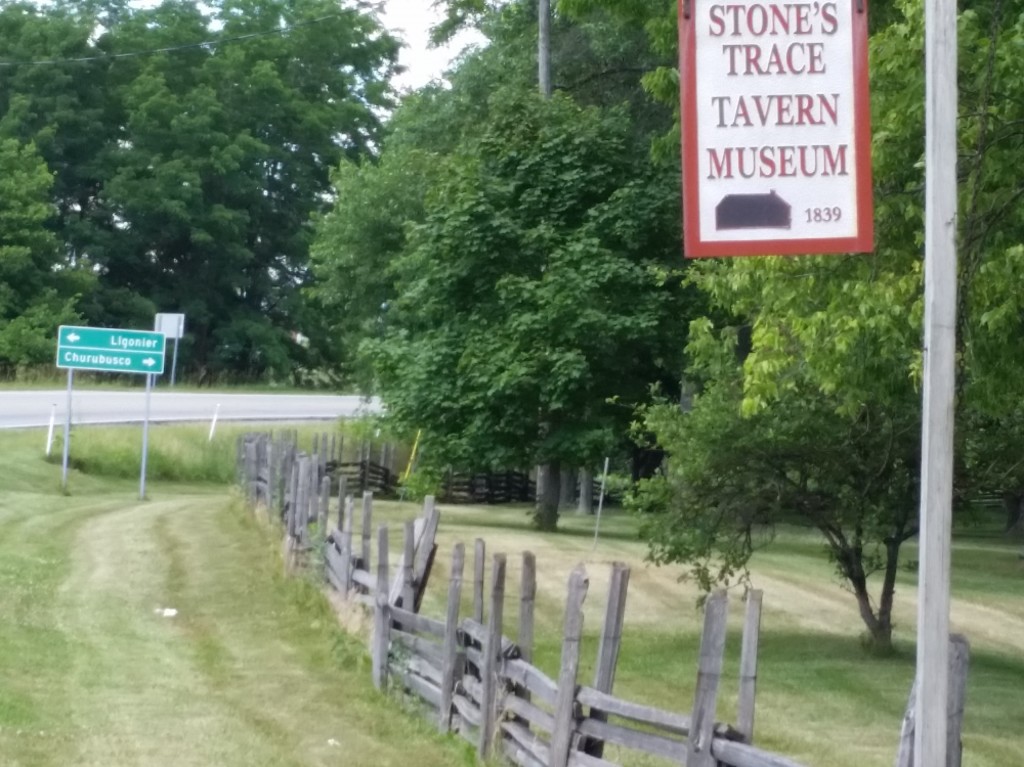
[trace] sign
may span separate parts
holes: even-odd
[[[60,326],[58,333],[57,357],[56,362],[58,368],[127,373],[163,374],[165,354],[165,336],[160,332],[69,326]]]
[[[686,257],[864,252],[873,248],[867,44],[867,16],[863,0],[827,0],[823,2],[784,2],[780,0],[680,0],[680,50],[684,226],[684,245]]]
[[[161,333],[168,339],[180,339],[184,333],[185,314],[181,313],[158,313],[155,315],[154,330]]]
[[[176,375],[178,344],[184,333],[185,313],[156,313],[154,323],[154,330],[163,334],[165,338],[176,341],[173,345],[172,362],[170,385],[174,386]]]

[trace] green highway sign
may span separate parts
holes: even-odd
[[[165,335],[160,332],[72,326],[60,326],[58,333],[57,356],[56,363],[58,368],[77,369],[112,372],[148,374],[163,374],[165,355]]]

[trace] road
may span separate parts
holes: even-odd
[[[152,393],[150,418],[154,422],[191,421],[210,421],[216,412],[219,420],[311,420],[354,417],[379,411],[379,402],[350,395],[254,394],[174,392],[157,390]],[[124,423],[139,422],[144,419],[145,395],[143,390],[110,391],[109,390],[74,390],[72,398],[72,424]],[[13,391],[0,390],[0,428],[19,428],[47,426],[53,411],[58,425],[63,423],[66,411],[67,393],[62,390]]]

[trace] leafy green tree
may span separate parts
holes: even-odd
[[[425,219],[410,229],[408,246],[392,265],[398,296],[387,312],[383,338],[370,347],[390,415],[403,427],[424,429],[423,454],[440,463],[472,467],[567,463],[573,466],[597,459],[625,430],[633,403],[646,397],[648,385],[659,380],[674,387],[681,348],[683,294],[672,277],[678,263],[677,200],[671,173],[650,168],[640,177],[629,144],[629,122],[624,112],[583,109],[564,96],[545,101],[534,95],[503,92],[491,99],[491,113],[479,137],[468,141],[446,164],[444,175],[428,198]],[[553,527],[558,511],[548,509],[539,522]]]
[[[379,135],[381,110],[390,106],[389,86],[397,45],[369,14],[324,0],[222,0],[213,3],[165,2],[151,9],[116,0],[81,3],[12,4],[0,11],[0,112],[5,134],[35,145],[53,173],[54,214],[46,222],[61,244],[60,264],[93,271],[99,282],[78,305],[91,323],[148,326],[155,310],[182,310],[190,317],[183,361],[195,370],[244,376],[286,374],[308,355],[289,338],[309,316],[297,289],[307,278],[312,215],[329,207],[329,174],[343,156],[354,160],[370,152]]]
[[[645,399],[652,382],[676,391],[684,323],[667,308],[683,293],[670,276],[679,266],[677,165],[653,166],[648,157],[649,136],[670,126],[672,112],[643,98],[638,81],[654,57],[639,26],[627,27],[601,11],[575,20],[556,16],[554,35],[556,88],[577,103],[601,108],[579,111],[580,121],[615,126],[614,142],[607,127],[588,155],[566,136],[569,99],[549,108],[556,122],[546,130],[544,109],[532,103],[536,84],[536,3],[521,1],[459,6],[489,39],[487,47],[465,54],[449,74],[451,87],[430,86],[406,98],[390,121],[379,163],[344,164],[335,177],[336,206],[320,223],[313,251],[314,299],[322,304],[344,365],[366,377],[377,373],[391,413],[413,429],[429,425],[424,454],[439,463],[470,467],[525,465],[551,458],[571,469],[594,462],[623,441],[633,403]],[[472,364],[472,380],[457,384],[474,393],[488,381],[492,391],[453,415],[414,387],[426,384],[415,368],[427,366],[443,379],[445,334],[452,333],[459,375]],[[441,279],[440,291],[460,306],[451,322],[410,297],[422,289],[433,291],[442,250],[429,257],[434,242],[444,239],[445,260],[470,273],[481,267],[470,288]],[[564,341],[543,340],[544,328],[575,327]],[[477,201],[495,211],[492,223],[468,212]],[[616,316],[632,300],[637,314],[627,322]],[[507,132],[511,156],[503,160],[500,132]],[[467,318],[482,322],[477,333],[467,334]],[[491,241],[491,225],[512,230]],[[351,354],[369,339],[373,354]],[[513,183],[521,192],[501,194],[501,183]],[[636,349],[620,341],[632,332]],[[439,342],[430,348],[421,330]],[[587,125],[580,139],[597,135]],[[459,210],[471,220],[450,219]],[[399,341],[414,331],[416,341]],[[557,490],[557,473],[547,485]],[[518,119],[527,121],[516,136]]]
[[[314,281],[309,286],[310,297],[321,305],[321,314],[330,318],[320,340],[333,346],[325,351],[325,357],[339,362],[344,377],[360,381],[367,389],[373,386],[372,371],[358,355],[360,341],[379,336],[383,330],[389,307],[396,297],[392,262],[405,249],[407,223],[422,220],[425,212],[425,198],[437,174],[438,158],[429,153],[399,146],[383,155],[379,163],[343,161],[333,175],[334,194],[338,202],[335,208],[321,219],[311,253]]]
[[[58,243],[45,226],[54,212],[50,199],[51,177],[35,146],[22,144],[13,138],[0,138],[0,370],[9,373],[20,367],[51,361],[57,324],[73,322],[79,318],[75,310],[76,290],[88,287],[88,276],[55,268],[59,261]]]
[[[254,376],[287,372],[302,349],[289,340],[303,313],[297,287],[306,279],[311,215],[326,208],[330,169],[344,156],[357,158],[367,151],[379,126],[374,110],[387,103],[386,84],[396,45],[367,15],[318,0],[289,3],[270,0],[219,3],[211,20],[195,4],[166,4],[148,13],[138,12],[111,32],[110,47],[115,51],[174,46],[218,36],[230,40],[256,34],[253,39],[147,57],[124,72],[120,93],[126,119],[122,136],[106,160],[111,172],[103,193],[112,219],[126,223],[112,234],[104,259],[108,283],[148,297],[158,306],[181,309],[190,317],[191,361],[202,369]],[[210,29],[214,20],[223,27],[215,35]],[[285,27],[285,34],[265,34]]]

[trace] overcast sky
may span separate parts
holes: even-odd
[[[432,0],[384,0],[384,8],[381,18],[382,24],[407,43],[400,55],[400,63],[408,69],[395,83],[399,89],[416,88],[440,77],[452,59],[466,46],[478,40],[472,35],[461,35],[449,46],[438,49],[428,47],[429,28],[440,20],[441,12],[434,8]]]

